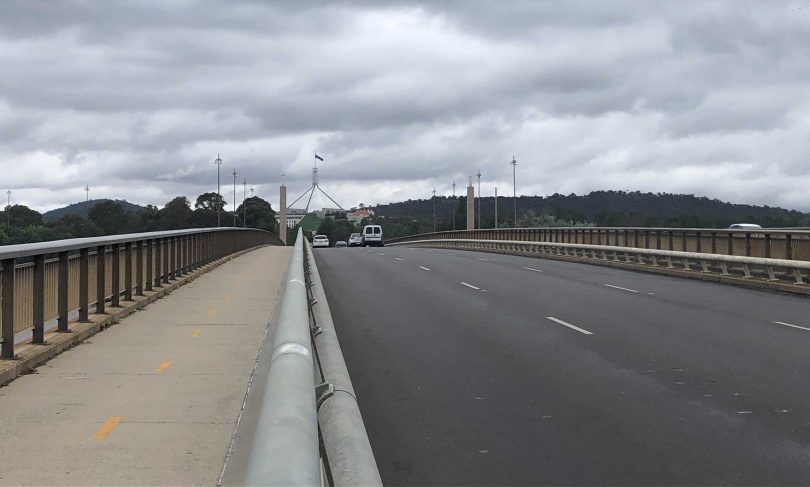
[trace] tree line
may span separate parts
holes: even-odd
[[[162,209],[150,204],[137,211],[129,211],[122,201],[102,200],[92,206],[85,217],[74,213],[64,214],[56,220],[46,222],[40,213],[23,205],[13,205],[0,212],[0,245],[31,243],[62,239],[193,228],[216,227],[218,209],[220,213],[221,226],[244,226],[266,230],[278,234],[274,210],[269,202],[257,196],[248,198],[232,212],[224,211],[225,199],[215,193],[203,193],[196,198],[193,206],[187,197],[179,196],[171,200]]]

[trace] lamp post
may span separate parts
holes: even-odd
[[[246,204],[246,195],[247,191],[246,182],[246,178],[243,178],[243,227],[246,227],[246,213],[247,209]]]
[[[478,194],[477,192],[478,200],[478,229],[481,229],[481,176],[480,168],[477,173],[478,183]]]
[[[456,228],[455,224],[456,204],[455,194],[456,190],[456,184],[454,180],[452,184],[453,190],[453,199],[454,205],[452,213],[452,225],[454,232]]]
[[[494,226],[496,230],[498,227],[498,200],[497,187],[495,187],[495,221]]]
[[[236,203],[235,205],[236,199],[236,177],[238,173],[237,173],[236,169],[234,169],[232,174],[233,178],[233,203],[234,207],[233,216],[233,226],[236,227],[237,225],[237,218]]]
[[[509,162],[513,168],[513,192],[514,214],[514,227],[517,228],[517,211],[516,188],[516,168],[517,162],[513,154],[513,160]]]
[[[436,230],[436,193],[435,186],[432,192],[433,206],[433,231],[435,234]]]
[[[220,205],[221,197],[220,172],[220,168],[223,162],[218,153],[218,155],[214,162],[217,167],[217,199],[216,203],[217,209],[217,227],[221,226],[221,203]]]
[[[10,200],[12,192],[11,193],[10,187],[7,192],[6,192],[8,200],[6,209],[7,223],[7,227],[10,227],[10,211],[11,207],[10,204]]]
[[[89,192],[90,190],[89,185],[85,185],[87,186],[84,189],[84,190],[86,193],[86,201],[89,201]]]

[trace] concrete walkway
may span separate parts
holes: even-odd
[[[267,247],[247,253],[202,276],[146,308],[39,367],[33,374],[23,376],[0,390],[0,485],[217,485],[270,318],[274,308],[291,253],[291,247]]]

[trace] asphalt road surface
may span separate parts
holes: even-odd
[[[381,474],[385,485],[504,485],[707,484],[810,485],[810,299],[716,284],[565,262],[473,252],[387,247],[383,248],[317,249],[315,254],[342,347]]]

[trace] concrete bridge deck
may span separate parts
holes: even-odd
[[[291,255],[290,247],[263,247],[238,257],[173,292],[170,297],[158,301],[22,377],[0,389],[0,485],[216,485],[220,477],[254,369]]]

